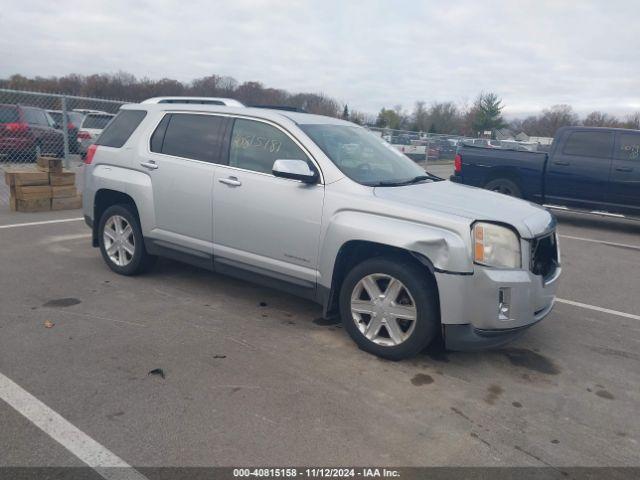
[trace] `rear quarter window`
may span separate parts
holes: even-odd
[[[96,142],[97,145],[119,148],[123,146],[145,117],[147,112],[136,110],[121,110],[102,133]]]

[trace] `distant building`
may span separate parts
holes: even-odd
[[[513,133],[510,129],[506,128],[501,128],[503,129],[495,129],[493,133],[496,140],[514,140],[515,138]]]

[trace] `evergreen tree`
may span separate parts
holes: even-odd
[[[348,106],[349,105],[345,104],[342,115],[342,119],[347,120],[349,120],[349,111]]]
[[[502,101],[495,93],[481,93],[473,106],[474,114],[473,127],[476,132],[481,132],[503,128],[507,125],[501,114],[503,108]]]

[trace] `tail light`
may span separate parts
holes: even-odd
[[[462,169],[462,160],[461,155],[457,154],[456,155],[454,161],[454,169],[455,173],[460,173]]]
[[[24,133],[28,131],[29,131],[29,125],[26,123],[9,123],[5,124],[5,130],[9,132],[16,133]]]
[[[91,144],[88,148],[85,158],[84,163],[88,165],[92,163],[93,159],[94,156],[98,147],[96,144]]]
[[[77,135],[77,137],[78,139],[89,140],[92,138],[90,133],[89,132],[80,130]]]

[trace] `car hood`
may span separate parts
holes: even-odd
[[[421,209],[431,210],[466,218],[472,222],[478,220],[497,222],[510,225],[516,229],[522,238],[533,238],[551,230],[555,225],[555,218],[544,209],[530,202],[474,187],[454,183],[447,181],[430,182],[394,187],[376,187],[373,194],[382,199]]]

